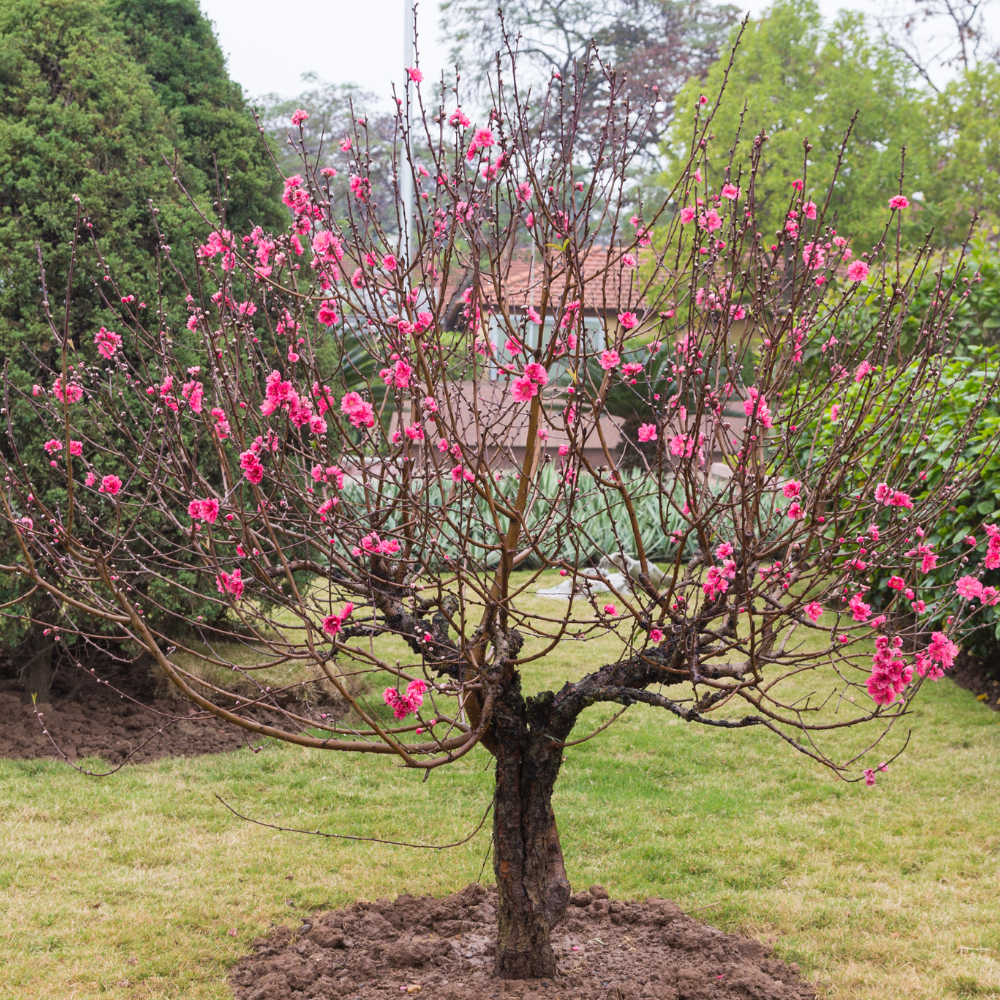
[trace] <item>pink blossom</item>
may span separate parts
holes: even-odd
[[[83,451],[83,445],[81,441],[71,440],[69,451],[72,456],[81,456]]]
[[[817,217],[817,205],[812,201],[807,201],[803,208],[803,213],[805,217],[811,220],[815,220]]]
[[[869,693],[877,705],[887,705],[893,703],[909,682],[912,676],[912,670],[901,657],[902,649],[902,639],[898,636],[894,637],[891,642],[887,636],[881,635],[875,639],[876,650],[872,658],[872,672],[866,683]]]
[[[861,260],[855,260],[849,266],[847,272],[848,279],[853,282],[861,282],[869,275],[869,265]]]
[[[863,773],[865,778],[865,784],[870,787],[876,785],[876,777],[873,768],[866,768]]]
[[[720,194],[721,199],[734,200],[739,197],[739,188],[731,183],[726,183],[722,188]]]
[[[864,622],[870,617],[871,611],[871,606],[863,602],[861,593],[857,593],[847,602],[855,621]]]
[[[527,316],[530,322],[540,325],[542,321],[540,314],[536,311],[532,305],[527,308]]]
[[[291,116],[291,124],[294,126],[298,126],[305,122],[310,116],[304,109],[296,109]]]
[[[899,591],[902,591],[905,587],[905,581],[900,576],[891,576],[887,584],[889,588]]]
[[[618,314],[618,321],[625,330],[633,330],[638,324],[638,320],[637,315],[633,312],[625,311]]]
[[[909,201],[907,197],[903,195],[895,195],[889,201],[889,208],[895,210],[909,208]]]
[[[423,73],[419,68],[414,66],[415,67],[408,67],[407,71],[409,78],[412,82],[419,83],[423,81]]]
[[[348,393],[342,398],[340,406],[341,412],[348,416],[351,423],[354,427],[364,426],[370,428],[374,426],[374,411],[371,403],[364,401],[356,390]]]
[[[604,614],[608,615],[609,617],[613,617],[617,616],[617,612],[616,605],[612,603],[604,604],[603,608]]]
[[[94,341],[100,355],[107,359],[111,358],[121,346],[122,342],[122,337],[115,332],[107,330],[102,326],[98,332],[94,335]]]
[[[638,261],[635,255],[630,253],[625,253],[622,258],[622,264],[626,267],[632,268],[637,266]]]
[[[692,440],[685,435],[679,434],[673,437],[669,442],[669,446],[671,454],[678,457],[692,457],[694,444]]]
[[[43,444],[43,449],[50,455],[59,450],[62,450],[63,444],[61,440],[53,438],[47,441]]]
[[[400,694],[395,688],[386,688],[383,694],[383,698],[386,705],[393,709],[393,713],[396,719],[401,720],[411,713],[416,711],[423,703],[423,695],[427,688],[427,684],[422,680],[418,679],[410,682],[407,687],[405,694]],[[425,642],[432,641],[433,637],[428,639],[425,634]]]
[[[717,559],[721,560],[726,559],[732,556],[734,549],[733,545],[727,541],[717,546],[714,553]]]
[[[640,373],[643,369],[643,364],[636,362],[630,362],[622,365],[622,374],[627,377],[631,377]]]
[[[599,360],[599,364],[602,369],[606,371],[614,369],[620,362],[620,358],[617,351],[613,350],[602,351]]]
[[[192,500],[188,506],[188,510],[189,516],[193,519],[199,519],[208,523],[214,523],[218,516],[220,508],[219,500],[213,498],[203,500]]]
[[[202,382],[193,380],[182,385],[182,397],[187,400],[192,411],[196,413],[202,413],[202,402],[204,391]]]
[[[78,401],[82,398],[83,392],[82,387],[75,383],[70,382],[66,385],[65,396],[65,401],[69,403],[74,403]],[[61,377],[57,377],[53,385],[53,392],[57,399],[64,402],[64,397]]]
[[[231,574],[223,571],[217,576],[216,580],[218,592],[224,594],[230,594],[237,600],[241,599],[244,588],[244,583],[241,578],[241,569],[236,567]]]
[[[801,493],[802,485],[801,481],[792,480],[783,485],[783,497],[790,499],[797,498]]]
[[[638,431],[638,440],[643,443],[657,440],[657,427],[653,424],[641,424]]]
[[[540,363],[530,363],[525,366],[524,375],[536,382],[539,386],[543,386],[547,385],[549,380],[547,371]]]
[[[468,128],[471,124],[470,120],[460,108],[456,108],[449,117],[449,123],[456,127]]]
[[[787,511],[787,516],[793,520],[798,520],[804,517],[804,512],[800,504],[796,501],[790,505]]]
[[[682,224],[687,224],[693,221],[697,212],[693,206],[686,206],[680,210],[680,220]]]
[[[722,220],[717,210],[714,208],[702,215],[699,221],[700,225],[710,233],[722,227]]]
[[[539,393],[538,384],[527,375],[524,375],[514,380],[511,384],[511,393],[516,402],[528,402],[533,397]]]
[[[933,546],[930,544],[920,544],[917,549],[917,554],[921,555],[921,572],[927,574],[937,567],[937,554],[933,552]]]
[[[110,495],[114,495],[118,494],[122,486],[122,480],[117,476],[112,474],[104,476],[101,481],[99,492],[105,493]]]
[[[353,614],[354,606],[352,602],[348,602],[339,613],[329,615],[324,618],[322,622],[322,627],[325,632],[332,636],[337,634],[346,620]]]
[[[981,596],[983,591],[983,585],[979,580],[971,576],[967,575],[960,578],[956,584],[956,592],[963,598],[969,600],[977,598]]]
[[[815,623],[821,617],[824,612],[822,605],[816,601],[812,601],[804,607],[804,611],[811,621]]]
[[[943,676],[944,671],[952,666],[958,651],[957,645],[949,640],[945,634],[939,631],[932,634],[931,641],[927,649],[916,654],[916,666],[919,676],[929,676],[931,680],[936,680]]]
[[[755,387],[751,387],[748,391],[749,398],[744,401],[744,411],[747,416],[755,416],[759,420],[763,427],[768,428],[772,427],[772,417],[766,399]]]

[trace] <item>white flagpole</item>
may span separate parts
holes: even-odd
[[[401,152],[399,167],[399,187],[402,203],[402,228],[400,244],[408,263],[410,258],[412,243],[412,230],[414,211],[414,188],[411,167],[404,148]],[[403,26],[404,95],[405,103],[404,112],[406,121],[409,121],[411,109],[410,90],[412,84],[406,71],[413,66],[413,15],[412,0],[403,0],[404,17]]]

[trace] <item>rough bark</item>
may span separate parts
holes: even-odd
[[[550,944],[550,932],[565,913],[570,894],[551,798],[562,759],[563,727],[552,723],[550,695],[526,702],[521,698],[516,674],[510,674],[493,722],[497,739],[496,762],[496,799],[494,809],[494,870],[499,891],[498,930],[495,974],[507,978],[552,977],[556,972],[555,957]]]

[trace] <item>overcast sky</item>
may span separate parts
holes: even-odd
[[[200,0],[203,11],[214,23],[232,75],[252,97],[274,92],[290,98],[302,90],[301,74],[312,71],[325,81],[356,84],[388,98],[392,81],[401,81],[403,65],[403,11],[412,9],[412,0],[297,0],[288,8],[289,16],[276,21],[274,0]],[[421,17],[420,62],[426,77],[435,78],[448,64],[448,45],[439,39],[437,0],[425,0],[417,15]],[[822,12],[830,18],[843,6],[873,13],[873,5],[865,0],[818,0]],[[994,3],[987,16],[995,29],[1000,21],[1000,4]],[[767,6],[766,1],[747,4],[751,15],[756,15]]]

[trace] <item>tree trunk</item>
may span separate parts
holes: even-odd
[[[26,705],[32,704],[33,698],[38,706],[48,705],[50,698],[49,692],[52,678],[52,655],[53,643],[46,637],[34,634],[27,647],[28,662],[24,665],[24,681],[23,700]]]
[[[513,698],[502,697],[494,722],[497,739],[496,762],[496,792],[493,835],[494,869],[499,892],[498,935],[494,974],[508,979],[555,976],[555,957],[550,944],[550,930],[562,919],[569,901],[570,891],[551,802],[552,792],[562,759],[562,735],[553,734],[539,719],[529,729],[530,703],[527,709],[518,692]]]

